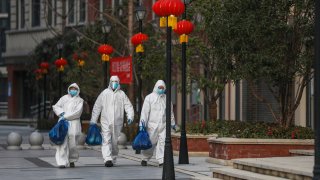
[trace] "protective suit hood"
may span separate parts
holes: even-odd
[[[78,97],[80,93],[80,89],[78,85],[76,83],[72,83],[68,88],[68,89],[67,91],[69,95],[69,91],[71,87],[74,87],[78,89],[78,90],[77,94],[73,97]]]
[[[109,83],[108,89],[114,90],[112,88],[112,81],[117,81],[119,84],[116,90],[119,90],[120,88],[120,80],[118,76],[111,76]]]
[[[158,80],[155,85],[153,91],[155,93],[157,93],[157,90],[159,86],[163,86],[166,91],[166,86],[164,81],[162,80]]]

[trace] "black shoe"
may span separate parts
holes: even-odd
[[[112,161],[107,161],[105,164],[106,167],[112,167],[113,165]]]
[[[74,168],[75,167],[75,163],[73,162],[71,162],[70,165],[71,168]]]
[[[147,161],[143,160],[141,162],[142,167],[143,166],[147,166]]]
[[[159,167],[162,167],[163,165],[163,163],[159,164]]]
[[[62,165],[58,167],[61,169],[66,168],[66,166]]]

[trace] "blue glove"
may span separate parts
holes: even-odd
[[[65,112],[62,112],[59,116],[60,118],[64,116]]]
[[[143,131],[144,127],[143,126],[139,126],[139,131]]]
[[[171,128],[176,131],[176,125],[171,125]]]
[[[132,119],[128,119],[128,121],[127,119],[128,125],[132,124],[133,120]]]

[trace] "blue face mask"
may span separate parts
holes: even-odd
[[[119,84],[118,82],[112,82],[112,89],[114,90],[118,88]]]
[[[78,91],[79,90],[69,90],[69,94],[73,97],[77,95]]]
[[[159,89],[158,87],[157,92],[159,95],[160,95],[165,93],[165,89]]]

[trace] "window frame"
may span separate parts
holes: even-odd
[[[66,3],[66,11],[67,15],[66,22],[67,26],[74,26],[81,25],[85,24],[88,20],[88,0],[67,0]],[[84,21],[80,21],[81,15],[81,9],[80,7],[82,2],[80,1],[84,1],[85,5],[84,12],[85,13],[84,17]],[[70,9],[69,6],[69,2],[72,1],[74,2],[74,8]],[[70,10],[72,10],[74,14],[73,13],[73,18],[70,18]],[[72,22],[69,20],[72,19]]]
[[[41,6],[42,8],[41,4],[42,4],[41,0],[31,0],[30,8],[30,12],[31,18],[30,17],[31,22],[31,26],[32,28],[41,27],[41,9],[42,11]],[[38,21],[35,21],[35,16],[34,16],[35,14],[33,13],[37,11],[34,10],[34,6],[36,3],[36,1],[40,2],[38,3],[38,7],[36,8],[39,8],[38,15],[39,15],[38,19],[39,17]]]

